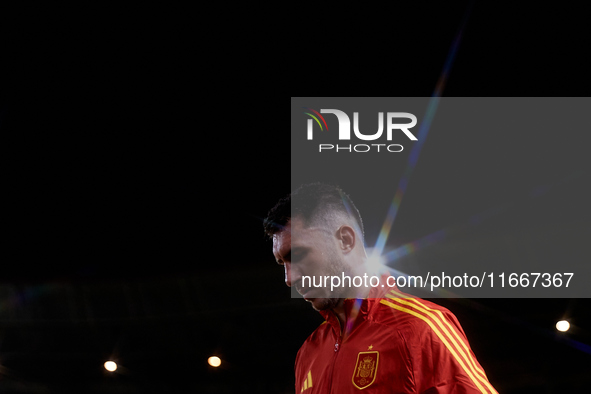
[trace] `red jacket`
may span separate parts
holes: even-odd
[[[496,393],[470,348],[468,341],[456,317],[447,309],[425,300],[414,298],[395,289],[390,289],[384,294],[383,289],[373,288],[367,299],[346,299],[347,326],[342,337],[339,321],[331,310],[320,312],[326,320],[308,338],[298,352],[295,365],[296,383],[296,393],[313,394],[329,394],[357,393],[362,390],[366,393]]]

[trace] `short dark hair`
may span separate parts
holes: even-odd
[[[316,182],[302,185],[285,197],[280,199],[274,207],[269,210],[268,214],[263,223],[265,234],[270,238],[276,233],[282,230],[291,218],[293,216],[301,217],[307,224],[317,221],[325,221],[332,216],[340,214],[353,219],[358,226],[362,237],[364,236],[364,232],[363,223],[359,211],[351,199],[339,186]]]

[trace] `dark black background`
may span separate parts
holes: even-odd
[[[249,392],[270,393],[293,392],[293,363],[297,349],[322,318],[301,300],[292,300],[262,232],[261,221],[270,207],[290,189],[289,131],[286,127],[288,96],[432,96],[463,20],[468,15],[455,57],[441,92],[442,96],[589,96],[588,25],[574,3],[551,7],[460,2],[449,4],[399,5],[386,9],[294,10],[288,25],[283,18],[252,19],[246,9],[174,9],[170,7],[78,8],[32,5],[2,13],[2,107],[0,118],[3,141],[3,248],[0,309],[0,388],[5,392]],[[591,354],[575,347],[575,341],[591,345],[588,299],[486,299],[478,300],[437,300],[456,314],[493,385],[502,393],[583,392],[590,382]],[[583,138],[574,146],[557,136],[555,149],[572,150],[572,160],[549,172],[549,182],[560,172],[587,171]],[[566,315],[575,327],[566,335],[556,335],[552,325]],[[419,225],[395,235],[401,243],[422,235]],[[101,364],[110,357],[122,366],[114,375],[104,372]],[[446,201],[445,209],[475,214],[460,201]],[[587,212],[570,209],[567,217],[549,215],[559,225]],[[569,192],[588,193],[586,178],[578,177]],[[223,359],[222,367],[212,370],[205,361],[214,353]],[[548,194],[550,209],[556,212],[564,201]],[[453,185],[476,197],[469,184],[458,182]],[[523,162],[516,158],[497,165],[518,166]]]

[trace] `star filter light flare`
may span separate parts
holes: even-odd
[[[400,180],[395,194],[391,202],[385,219],[375,245],[378,254],[381,254],[384,249],[410,179],[412,173],[417,164],[422,147],[426,139],[432,122],[434,117],[445,85],[450,73],[452,65],[460,44],[464,29],[471,11],[471,5],[465,15],[449,51],[442,71],[439,78],[432,96],[428,104],[425,117],[419,128],[418,139],[416,143],[412,148],[403,174]]]
[[[374,273],[382,273],[386,267],[387,262],[385,256],[381,255],[378,250],[371,248],[367,248],[367,256],[368,256],[366,264],[366,269],[373,274]]]

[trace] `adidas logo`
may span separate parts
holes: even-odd
[[[302,392],[312,387],[312,380],[311,371],[309,371],[307,377],[304,381],[303,388],[302,386],[301,392]]]

